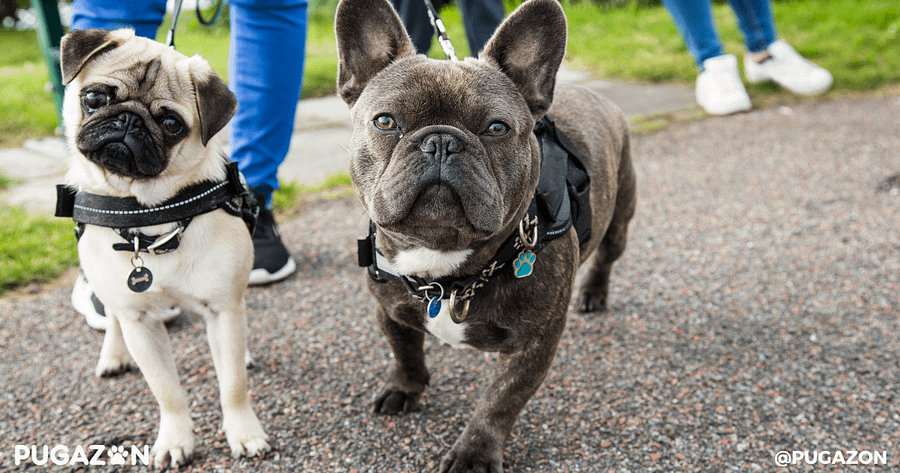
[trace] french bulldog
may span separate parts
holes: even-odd
[[[556,87],[556,76],[566,49],[566,17],[557,0],[528,0],[502,23],[477,59],[437,60],[416,53],[401,22],[388,0],[341,0],[335,22],[338,56],[338,92],[351,109],[353,129],[349,150],[351,181],[373,225],[375,253],[367,285],[376,300],[377,321],[393,352],[393,364],[373,405],[375,413],[398,414],[417,410],[430,379],[422,345],[427,332],[452,345],[499,353],[495,375],[478,401],[469,423],[439,465],[440,472],[502,472],[504,445],[519,414],[547,376],[564,329],[577,270],[593,254],[578,303],[582,311],[599,311],[606,307],[612,263],[623,253],[636,202],[636,180],[631,160],[627,120],[615,105],[590,90],[575,86]],[[530,210],[541,178],[542,154],[534,126],[545,115],[551,117],[590,179],[588,223],[581,239],[573,226],[557,235],[537,253],[530,249],[538,239]],[[451,291],[449,281],[474,279],[475,283]],[[508,259],[496,257],[512,242],[517,253]]]
[[[109,319],[96,370],[98,376],[115,375],[136,363],[160,406],[160,431],[150,453],[156,467],[184,465],[191,457],[195,446],[189,403],[179,381],[169,336],[163,323],[173,305],[203,316],[220,389],[223,428],[233,456],[252,456],[270,449],[268,437],[250,405],[246,367],[247,325],[243,297],[253,262],[252,240],[239,209],[250,198],[243,188],[227,194],[228,161],[214,138],[236,112],[236,98],[203,58],[186,56],[158,42],[136,36],[131,29],[113,30],[77,30],[69,32],[61,41],[61,67],[65,90],[63,116],[70,153],[66,182],[73,191],[75,220],[81,223],[78,250],[82,270]],[[203,203],[212,195],[223,195],[219,202],[178,223],[156,216]],[[209,190],[198,196],[190,193],[197,188]]]

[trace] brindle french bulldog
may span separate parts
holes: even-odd
[[[430,378],[425,362],[423,343],[427,332],[452,345],[499,353],[495,377],[479,400],[469,424],[439,465],[442,472],[502,471],[504,445],[522,408],[542,384],[552,363],[563,329],[578,267],[593,254],[578,308],[587,311],[605,310],[612,264],[625,249],[628,224],[634,212],[636,183],[630,155],[628,123],[617,106],[589,90],[573,86],[556,88],[556,75],[566,49],[566,18],[557,0],[529,0],[507,18],[478,57],[457,61],[434,60],[416,53],[401,22],[388,0],[341,0],[335,23],[339,59],[338,86],[341,97],[350,105],[354,128],[350,149],[352,182],[373,223],[375,252],[368,285],[377,302],[377,320],[392,349],[395,361],[374,404],[375,413],[396,414],[416,410]],[[581,241],[572,227],[550,239],[533,204],[541,175],[541,143],[532,128],[548,113],[590,179],[588,233]],[[463,280],[467,287],[452,289],[451,282]]]

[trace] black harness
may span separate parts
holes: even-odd
[[[170,199],[154,207],[145,207],[133,197],[121,198],[76,191],[65,185],[57,185],[57,202],[55,216],[60,217],[71,217],[76,223],[75,236],[80,239],[86,224],[112,228],[125,242],[113,244],[113,250],[133,252],[132,262],[137,273],[150,272],[139,263],[139,253],[160,254],[171,252],[178,248],[182,235],[194,217],[221,208],[231,215],[243,219],[251,235],[254,230],[260,206],[247,186],[235,162],[227,166],[227,180],[216,182],[206,181],[184,188]],[[148,235],[134,229],[166,223],[176,223],[175,229],[163,235]],[[129,287],[139,293],[149,288],[149,281],[143,289],[135,289],[129,277]]]
[[[550,117],[544,116],[536,124],[533,131],[540,145],[541,157],[540,179],[528,210],[519,225],[519,229],[504,241],[490,263],[477,274],[457,278],[445,277],[430,281],[414,275],[396,275],[378,266],[379,254],[375,246],[376,226],[371,221],[367,238],[358,241],[358,261],[360,266],[367,267],[369,276],[376,282],[397,282],[403,284],[415,299],[429,302],[429,315],[435,318],[444,294],[450,294],[450,314],[455,323],[465,320],[469,303],[477,290],[484,286],[493,276],[508,265],[513,268],[515,276],[520,278],[529,276],[536,261],[536,255],[553,240],[563,235],[574,225],[580,244],[590,239],[591,213],[589,196],[590,180],[582,161],[577,155],[571,142],[555,125]],[[457,315],[455,308],[456,301],[465,303],[462,313]]]

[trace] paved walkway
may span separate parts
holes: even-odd
[[[348,169],[348,156],[346,150],[350,137],[351,129],[349,108],[337,95],[328,97],[299,101],[295,130],[289,153],[279,171],[279,178],[285,182],[295,181],[306,184],[315,184],[336,173]],[[63,182],[67,152],[63,138],[50,137],[25,141],[22,148],[0,149],[0,169],[6,175],[22,182],[0,194],[2,201],[40,213],[52,213],[55,206],[55,185]],[[565,70],[559,76],[559,81],[579,83],[599,91],[618,104],[630,118],[664,112],[676,111],[696,106],[692,87],[672,85],[649,85],[595,80],[584,74]]]
[[[817,469],[815,464],[779,468],[777,453],[831,452],[819,465],[826,471],[900,471],[900,226],[900,182],[888,179],[900,172],[900,93],[879,97],[827,98],[729,116],[703,118],[635,136],[631,143],[638,181],[638,205],[626,251],[613,269],[608,312],[570,315],[550,374],[521,415],[506,446],[506,473],[591,472],[793,472]],[[298,265],[297,272],[279,284],[248,289],[249,343],[259,365],[248,373],[254,407],[275,448],[260,459],[231,459],[222,430],[217,383],[200,317],[190,313],[178,318],[170,330],[180,376],[189,398],[197,438],[196,459],[179,472],[432,473],[463,429],[492,374],[495,355],[447,347],[427,336],[426,353],[432,376],[421,413],[392,417],[371,414],[370,405],[392,360],[374,319],[374,302],[365,289],[365,272],[355,265],[356,239],[364,234],[368,220],[355,196],[313,204],[279,228]],[[102,340],[70,306],[70,287],[57,287],[0,302],[0,471],[47,468],[13,464],[14,445],[83,446],[150,446],[158,430],[158,410],[142,376],[134,371],[109,380],[92,375]],[[887,465],[830,466],[837,450],[849,461],[886,461]]]

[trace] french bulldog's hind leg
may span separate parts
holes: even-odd
[[[404,326],[390,319],[380,305],[377,310],[377,316],[381,330],[388,341],[394,355],[394,364],[390,369],[384,387],[373,403],[373,413],[393,415],[417,411],[420,409],[421,397],[430,380],[430,375],[425,365],[424,344],[424,333]]]
[[[612,266],[615,260],[624,252],[627,234],[627,222],[623,225],[611,224],[599,247],[592,256],[589,262],[589,269],[582,286],[580,300],[578,304],[578,310],[585,313],[606,311]]]
[[[636,179],[631,160],[629,140],[626,138],[620,155],[618,187],[614,212],[610,223],[599,246],[591,257],[588,272],[581,287],[577,308],[582,312],[594,312],[605,311],[607,307],[610,278],[613,263],[618,259],[625,250],[629,223],[635,213],[636,199]]]
[[[105,332],[102,346],[98,362],[94,373],[99,377],[112,377],[133,369],[136,367],[126,347],[118,320],[115,316],[109,313],[109,326]]]

